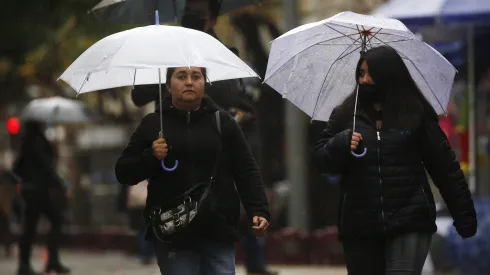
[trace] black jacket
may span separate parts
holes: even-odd
[[[170,98],[165,98],[163,105],[163,128],[164,137],[171,148],[166,158],[167,166],[173,165],[175,159],[179,161],[179,167],[173,172],[167,172],[162,169],[158,160],[152,154],[152,142],[157,139],[160,126],[160,114],[156,112],[145,116],[131,138],[115,166],[116,176],[121,184],[134,185],[145,179],[149,179],[146,213],[154,206],[159,206],[164,202],[173,198],[183,193],[199,182],[206,182],[211,177],[219,152],[221,152],[217,171],[216,180],[212,187],[217,199],[217,206],[219,210],[214,218],[214,228],[205,232],[192,232],[197,236],[225,241],[236,241],[240,206],[240,198],[243,203],[249,217],[260,216],[270,220],[269,207],[260,173],[241,130],[233,118],[226,112],[220,112],[222,132],[220,136],[215,123],[215,113],[219,108],[208,98],[204,98],[200,109],[190,112],[179,110],[172,105]]]
[[[207,84],[206,89],[206,93],[209,98],[222,109],[228,111],[232,108],[237,108],[251,114],[253,117],[239,124],[252,151],[254,157],[260,164],[261,154],[261,142],[259,138],[259,133],[255,110],[247,96],[242,90],[237,79],[233,79],[227,80],[213,82],[211,85]],[[159,112],[159,92],[158,84],[149,84],[147,85],[138,85],[133,88],[131,95],[133,102],[138,106],[142,106],[152,101],[155,101],[155,111]],[[168,91],[165,85],[162,85],[162,90],[163,94],[168,96]]]
[[[352,118],[346,120],[339,117],[338,111],[334,110],[320,139],[316,145],[316,155],[320,163],[327,172],[341,174],[341,197],[338,216],[339,239],[350,239],[370,237],[385,237],[410,232],[423,232],[432,233],[437,230],[435,222],[435,205],[426,174],[426,169],[439,190],[453,217],[455,227],[461,236],[468,237],[475,235],[477,222],[473,201],[463,173],[443,131],[436,120],[425,118],[411,129],[384,128],[376,130],[375,124],[365,109],[360,108],[356,116],[356,132],[362,133],[364,146],[368,149],[364,158],[355,158],[350,153]]]
[[[46,191],[50,188],[55,187],[62,187],[62,182],[56,171],[56,155],[55,150],[53,147],[41,132],[32,132],[32,131],[24,135],[18,158],[15,162],[13,167],[14,173],[22,179],[22,190],[29,190]]]

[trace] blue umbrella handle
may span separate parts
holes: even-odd
[[[159,25],[160,22],[159,17],[159,13],[157,9],[155,12],[155,25]]]
[[[361,154],[357,154],[353,151],[351,151],[351,153],[354,157],[359,158],[361,158],[365,156],[367,152],[367,148],[365,147],[364,146],[363,152]]]
[[[164,170],[168,172],[172,172],[176,170],[178,167],[179,162],[180,161],[176,160],[175,161],[174,167],[169,168],[165,166],[164,160],[161,160],[161,165]]]

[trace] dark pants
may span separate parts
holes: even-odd
[[[246,269],[248,273],[262,273],[266,271],[266,265],[265,258],[266,260],[265,249],[265,240],[261,237],[257,237],[253,230],[250,227],[245,230],[244,250],[245,248],[245,263]]]
[[[174,249],[169,247],[161,242],[155,241],[155,253],[160,270],[162,275],[235,275],[235,247],[234,243],[221,243],[202,240],[195,242],[193,247],[189,249]]]
[[[146,240],[146,229],[141,229],[138,235],[138,256],[143,260],[148,260],[152,259],[154,255],[154,251],[152,243]]]
[[[14,239],[13,235],[10,229],[10,220],[8,214],[0,210],[0,240],[5,246],[5,250],[7,254],[10,254],[10,249]]]
[[[50,231],[47,237],[47,242],[49,262],[48,264],[55,265],[59,263],[59,256],[58,252],[61,239],[62,215],[62,209],[56,206],[55,202],[49,199],[49,195],[47,193],[34,191],[27,191],[22,194],[24,198],[25,206],[24,210],[23,231],[19,241],[19,248],[20,266],[29,266],[32,248],[35,238],[37,226],[39,219],[42,214],[47,218],[51,225]]]
[[[134,209],[128,209],[127,213],[129,218],[130,224],[131,229],[138,231],[138,248],[137,253],[140,258],[144,260],[152,259],[154,255],[153,244],[146,240],[146,235],[147,229],[145,225],[145,221],[143,215],[143,208],[139,209],[138,208]]]
[[[432,234],[411,233],[385,240],[381,240],[343,241],[344,255],[349,275],[420,275],[422,271],[430,246]]]

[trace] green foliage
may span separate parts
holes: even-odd
[[[52,90],[59,93],[61,83],[55,82],[59,76],[81,53],[98,40],[107,35],[122,30],[121,26],[110,25],[95,17],[89,10],[101,0],[7,0],[2,2],[0,17],[4,22],[2,26],[2,38],[0,57],[0,105],[23,98],[26,85],[35,84]]]

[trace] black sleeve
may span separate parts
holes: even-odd
[[[325,129],[321,135],[320,139],[315,146],[315,157],[322,171],[324,171],[335,174],[339,174],[343,172],[345,166],[347,161],[350,156],[350,142],[352,133],[351,129],[343,130],[338,113],[337,109],[334,109],[328,121]]]
[[[151,116],[155,114],[150,114],[143,118],[140,124],[132,135],[128,144],[117,161],[115,167],[115,172],[117,180],[122,184],[135,185],[144,180],[149,178],[154,170],[159,164],[158,160],[154,157],[152,149],[152,144],[145,140],[144,135],[144,129],[146,129],[151,121]]]
[[[223,124],[223,135],[224,149],[229,158],[230,165],[233,172],[236,186],[240,197],[249,218],[256,216],[260,216],[265,218],[270,222],[270,214],[268,200],[266,196],[265,187],[258,167],[253,157],[250,149],[240,128],[231,115],[226,112],[221,112]]]
[[[460,235],[464,238],[470,237],[476,234],[477,224],[476,213],[471,193],[469,189],[463,172],[449,143],[445,134],[440,127],[436,120],[423,122],[421,139],[423,162],[434,183],[439,190],[454,220],[454,225]]]

